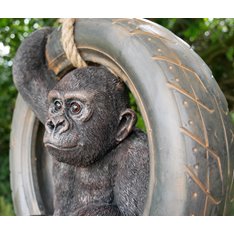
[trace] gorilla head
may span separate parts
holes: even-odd
[[[129,135],[136,122],[136,115],[134,111],[129,108],[128,93],[123,82],[106,69],[101,67],[87,67],[89,68],[76,69],[67,74],[49,93],[48,97],[49,107],[47,120],[45,124],[46,130],[44,137],[44,143],[51,155],[55,157],[58,161],[77,166],[84,167],[88,166],[114,148]]]

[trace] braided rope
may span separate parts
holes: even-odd
[[[86,67],[87,65],[83,59],[81,57],[77,49],[74,38],[74,27],[76,20],[75,18],[63,18],[65,19],[60,19],[60,21],[62,24],[62,29],[61,42],[66,55],[68,59],[72,64],[74,67],[81,68]]]

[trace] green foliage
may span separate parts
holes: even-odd
[[[233,124],[234,124],[234,112],[231,112],[231,116]]]
[[[0,197],[0,216],[13,216],[14,214],[12,204],[6,201],[4,197]]]
[[[9,182],[9,139],[11,127],[11,121],[17,92],[13,84],[11,71],[14,55],[22,40],[35,30],[45,26],[57,26],[57,19],[0,19],[0,136],[1,134],[0,143],[0,215],[13,215],[10,187]],[[233,44],[234,38],[234,19],[150,19],[164,26],[186,41],[201,56],[211,69],[215,77],[228,100],[230,109],[234,110],[234,48]],[[145,126],[138,108],[132,95],[130,95],[130,101],[133,109],[137,111],[138,119],[137,126],[145,131]],[[234,112],[231,115],[234,123]]]
[[[145,132],[146,132],[146,128],[144,122],[144,121],[140,112],[139,108],[136,103],[136,101],[133,95],[130,93],[129,95],[131,108],[137,113],[137,120],[136,127],[144,131]]]

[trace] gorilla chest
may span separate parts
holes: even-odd
[[[93,168],[88,168],[90,169],[82,168],[77,172],[76,177],[77,185],[79,189],[78,190],[77,197],[79,201],[80,204],[86,204],[94,202],[110,203],[113,199],[112,194],[112,180],[113,176],[111,171],[108,165],[103,165]]]
[[[77,210],[92,204],[100,205],[105,204],[109,204],[113,203],[113,180],[115,173],[114,167],[110,166],[110,162],[104,162],[104,161],[100,164],[96,164],[90,167],[84,168],[79,168],[71,166],[66,164],[62,164],[55,161],[56,166],[54,169],[55,195],[55,215],[66,215],[71,214]]]

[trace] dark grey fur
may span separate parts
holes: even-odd
[[[136,120],[136,113],[129,108],[128,95],[124,84],[106,69],[102,67],[91,67],[80,69],[76,69],[69,73],[58,83],[53,79],[54,74],[48,70],[44,56],[46,39],[52,29],[44,29],[35,32],[22,43],[15,57],[13,68],[13,74],[15,83],[24,100],[29,104],[36,115],[45,126],[46,130],[44,138],[44,142],[49,152],[53,157],[53,173],[55,186],[54,215],[142,215],[147,192],[149,173],[149,157],[147,139],[146,135],[134,127]],[[78,113],[72,113],[71,106],[75,100],[82,106]],[[59,109],[55,108],[56,99],[62,102]]]

